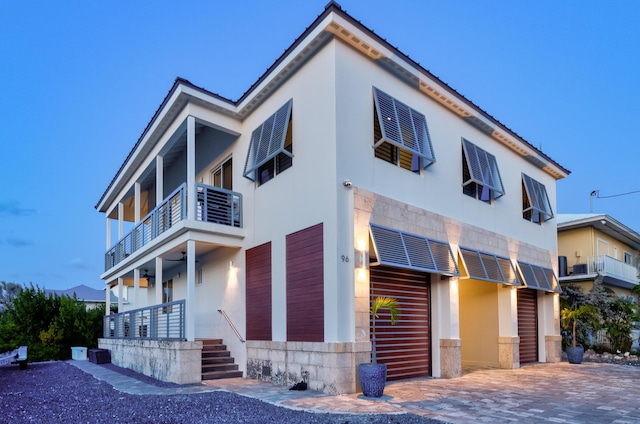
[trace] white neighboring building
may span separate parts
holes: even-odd
[[[561,360],[559,327],[555,209],[556,181],[567,176],[569,172],[332,3],[238,101],[226,99],[178,78],[95,207],[107,217],[105,272],[100,276],[110,287],[129,287],[128,304],[118,309],[138,312],[107,317],[108,330],[99,345],[112,350],[112,361],[167,381],[186,383],[200,381],[207,342],[199,339],[222,339],[244,376],[286,385],[305,379],[311,389],[332,393],[357,392],[356,364],[370,361],[369,301],[372,296],[387,295],[399,299],[403,314],[396,327],[379,323],[378,358],[389,366],[389,379],[461,376],[463,366],[515,368],[526,362],[553,362]],[[171,337],[167,324],[175,319],[179,330]]]

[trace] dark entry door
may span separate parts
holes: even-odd
[[[537,291],[530,289],[517,289],[518,319],[518,334],[520,338],[520,364],[527,363],[538,362],[537,311]]]

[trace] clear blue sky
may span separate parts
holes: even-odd
[[[93,208],[178,76],[235,101],[321,13],[327,0],[285,1],[108,1],[40,1],[5,1],[0,8],[0,159],[0,280],[36,284],[53,290],[84,284],[100,289],[105,245],[105,218]],[[640,24],[640,2],[636,1],[435,1],[341,0],[345,10],[573,173],[558,183],[557,213],[588,213],[592,189],[604,196],[640,190],[638,167],[640,156]],[[593,200],[593,212],[606,213],[640,232],[640,194]]]

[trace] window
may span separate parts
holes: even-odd
[[[522,176],[522,187],[523,209],[523,218],[532,222],[539,224],[554,217],[547,194],[546,189],[544,185],[523,173]]]
[[[243,176],[261,185],[292,166],[292,100],[290,100],[253,131],[244,170]]]
[[[229,190],[232,190],[232,158],[229,158],[221,164],[212,169],[210,174],[211,184],[212,186]]]
[[[463,138],[462,140],[463,158],[463,193],[470,196],[485,202],[491,203],[492,199],[497,199],[505,194],[496,160],[494,156],[477,146]]]
[[[630,253],[626,251],[624,253],[624,262],[625,264],[634,265],[633,262],[633,255]]]
[[[419,174],[421,168],[425,168],[435,162],[435,158],[431,143],[425,116],[389,95],[374,87],[374,141],[375,157]]]

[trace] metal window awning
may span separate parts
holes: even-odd
[[[463,149],[466,162],[470,173],[470,177],[467,181],[463,181],[463,186],[473,182],[488,188],[492,190],[496,199],[504,195],[505,191],[503,185],[495,156],[489,153],[467,140],[463,138]]]
[[[518,286],[523,285],[512,262],[508,258],[467,248],[460,247],[460,254],[461,264],[469,278],[511,285]]]
[[[553,213],[547,193],[546,188],[543,184],[523,173],[522,176],[523,186],[530,206],[522,211],[525,212],[532,211],[541,213],[545,221],[546,221],[554,217]]]
[[[423,168],[426,168],[435,162],[435,157],[429,134],[428,128],[425,116],[389,95],[374,87],[374,101],[382,134],[382,138],[374,143],[374,149],[386,142],[407,150],[421,158],[423,163]]]
[[[292,98],[288,102],[266,120],[257,128],[252,133],[249,149],[245,164],[243,176],[253,181],[256,180],[256,172],[261,166],[281,153],[293,158],[293,154],[285,149],[285,143],[287,132],[288,124],[291,117],[292,107]]]
[[[518,266],[527,288],[530,288],[538,290],[561,293],[562,292],[560,285],[556,276],[552,269],[518,261]]]
[[[451,276],[459,276],[460,274],[457,264],[449,244],[444,242],[430,239],[422,236],[406,233],[374,224],[370,224],[370,232],[373,251],[371,265],[384,265],[411,269]]]

